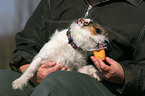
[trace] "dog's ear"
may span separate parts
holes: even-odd
[[[78,18],[78,23],[81,27],[86,26],[93,22],[93,20],[84,18],[80,18],[79,20]]]

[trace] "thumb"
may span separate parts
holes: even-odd
[[[45,68],[52,67],[52,66],[56,65],[56,62],[52,62],[48,61],[49,62],[46,62],[40,67]]]
[[[106,58],[106,62],[110,65],[116,64],[116,61],[111,58],[107,57]]]

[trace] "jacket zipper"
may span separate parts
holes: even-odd
[[[89,5],[86,13],[85,12],[85,17],[83,18],[86,18],[89,14],[89,10],[90,12],[91,8]]]
[[[92,5],[92,7],[89,6],[89,4],[88,0],[84,0],[86,1],[88,5],[87,12],[85,13],[85,17],[83,18],[85,18],[89,15],[89,11],[93,8],[94,8],[94,6],[101,3],[101,2],[96,3],[97,4]],[[102,1],[102,2],[106,2],[110,0],[106,0]]]

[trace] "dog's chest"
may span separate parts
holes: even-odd
[[[68,47],[69,49],[65,49],[65,53],[64,50],[60,50],[55,58],[54,62],[55,60],[58,64],[62,64],[62,65],[67,67],[68,69],[72,70],[77,69],[81,66],[85,65],[86,63],[86,55],[82,54],[83,53],[78,52],[74,49],[70,47],[71,48],[69,48],[69,44]]]

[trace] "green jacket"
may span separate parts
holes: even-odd
[[[134,96],[132,95],[138,96],[138,95],[142,96],[143,92],[145,92],[145,1],[141,0],[110,0],[110,1],[99,3],[94,5],[92,9],[88,11],[89,13],[87,17],[92,19],[100,24],[110,34],[108,35],[109,41],[109,47],[107,51],[107,56],[112,58],[121,64],[124,70],[125,74],[125,83],[119,92],[125,96]],[[88,9],[88,2],[85,0],[41,0],[40,4],[36,9],[33,14],[28,21],[23,31],[17,33],[16,38],[16,48],[13,54],[13,59],[9,66],[13,69],[11,70],[19,71],[18,68],[25,64],[29,64],[32,60],[34,56],[38,53],[41,48],[49,39],[49,38],[56,29],[60,30],[68,27],[73,20],[77,20],[79,18],[84,17]],[[114,87],[114,90],[118,89]]]

